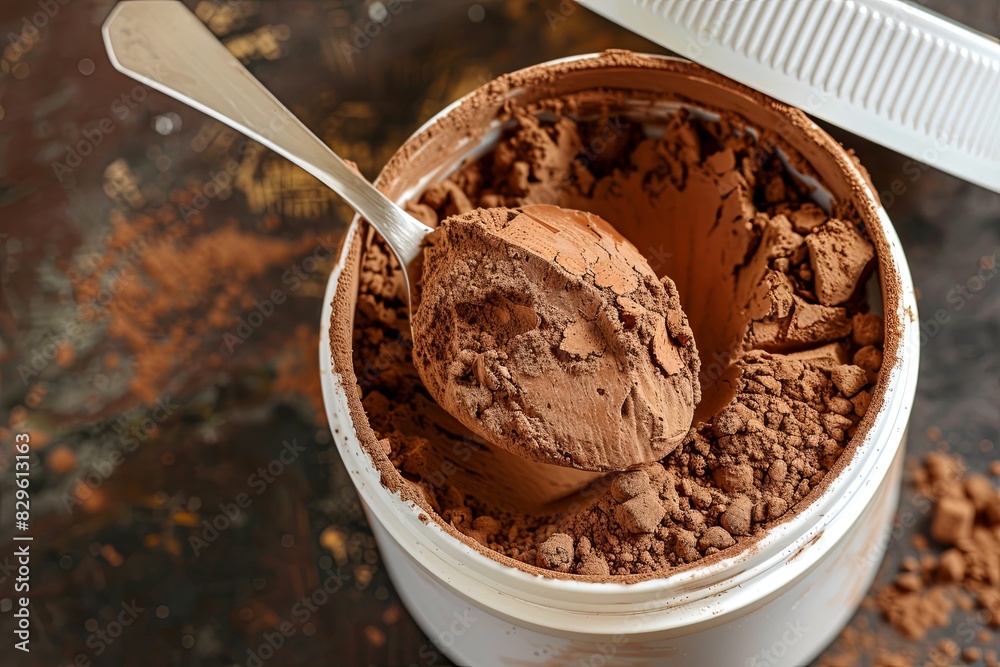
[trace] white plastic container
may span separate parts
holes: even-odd
[[[624,64],[619,52],[563,60],[530,68],[529,80],[545,81],[558,66],[561,75],[545,86],[566,93],[598,86],[654,91],[666,101],[683,85],[684,105],[736,111],[760,127],[777,127],[788,144],[801,152],[837,198],[852,197],[878,249],[881,293],[888,330],[898,333],[887,337],[883,370],[869,413],[835,471],[785,520],[748,548],[663,578],[630,583],[595,583],[548,577],[490,559],[426,516],[426,511],[385,488],[370,454],[360,444],[374,437],[355,393],[355,378],[349,352],[332,353],[331,337],[341,346],[350,339],[357,288],[357,268],[366,228],[356,218],[346,235],[339,261],[330,277],[322,319],[320,358],[324,398],[331,429],[342,457],[363,502],[387,568],[407,608],[434,643],[421,649],[417,664],[433,664],[441,651],[457,664],[487,667],[494,665],[658,665],[662,666],[803,665],[815,657],[843,627],[868,589],[884,551],[897,500],[906,428],[915,390],[919,345],[915,299],[905,259],[893,228],[864,178],[844,150],[826,135],[814,136],[815,127],[804,115],[687,61],[651,56],[639,65]],[[469,139],[438,131],[460,114],[489,120],[505,100],[533,94],[527,85],[506,89],[497,86],[486,105],[463,99],[441,112],[403,146],[383,172],[378,185],[393,198],[403,201],[497,139],[495,132]],[[422,179],[399,178],[399,166],[413,162]]]

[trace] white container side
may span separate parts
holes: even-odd
[[[876,212],[867,222],[881,237],[880,270],[896,287],[895,312],[885,314],[898,325],[900,340],[895,358],[885,358],[883,399],[873,422],[845,468],[801,512],[774,527],[749,550],[665,577],[632,583],[598,583],[541,576],[493,560],[426,519],[425,510],[384,487],[369,453],[362,447],[346,393],[355,391],[353,380],[346,384],[331,359],[330,327],[351,324],[332,321],[334,300],[339,290],[357,288],[344,282],[347,258],[362,225],[356,217],[347,232],[338,263],[330,275],[321,322],[320,371],[328,419],[342,458],[361,498],[390,576],[412,615],[435,644],[421,648],[423,661],[441,652],[459,664],[482,666],[529,665],[800,665],[814,658],[847,622],[869,586],[883,554],[898,496],[906,429],[915,391],[919,348],[915,296],[902,248],[883,208],[873,207]],[[612,66],[605,55],[586,55],[562,60],[595,69]],[[401,202],[426,184],[427,177],[398,194]],[[450,164],[451,168],[480,147],[466,145]],[[462,105],[462,99],[440,113],[413,136]],[[868,186],[862,186],[868,202],[876,201]],[[677,60],[649,55],[650,62]],[[692,76],[704,71],[690,64]]]

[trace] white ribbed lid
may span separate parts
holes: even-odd
[[[677,53],[827,121],[918,160],[1000,193],[1000,42],[900,0],[578,0],[585,6]]]

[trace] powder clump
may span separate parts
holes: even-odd
[[[444,220],[427,241],[417,310],[412,319],[414,335],[413,360],[428,390],[446,410],[488,441],[524,458],[587,470],[613,471],[658,460],[676,448],[687,434],[700,396],[698,354],[675,287],[668,277],[658,278],[638,251],[597,216],[552,206],[531,205],[515,209],[479,209]]]

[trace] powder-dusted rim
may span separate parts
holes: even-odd
[[[877,249],[886,324],[883,368],[873,393],[870,407],[849,444],[822,482],[761,536],[666,573],[599,577],[557,573],[505,557],[465,536],[421,505],[422,499],[406,486],[379,446],[354,387],[356,379],[350,350],[361,246],[370,230],[356,219],[345,238],[341,259],[331,280],[333,292],[329,349],[335,376],[339,373],[350,418],[358,439],[380,475],[396,490],[382,489],[398,509],[432,523],[465,546],[464,558],[480,556],[502,567],[489,568],[496,576],[539,575],[558,591],[589,582],[587,590],[619,595],[626,590],[639,594],[651,584],[662,592],[676,584],[676,593],[688,596],[703,588],[706,595],[717,593],[722,582],[738,586],[755,557],[762,566],[789,550],[801,549],[820,538],[827,524],[858,495],[870,498],[881,479],[871,479],[877,464],[884,470],[898,447],[913,398],[918,350],[915,303],[906,267],[897,264],[895,252],[902,259],[895,234],[866,177],[842,147],[800,111],[692,63],[674,58],[612,51],[542,64],[498,78],[448,107],[419,130],[391,159],[375,182],[391,197],[403,200],[446,172],[423,174],[421,179],[402,181],[415,162],[435,160],[435,141],[444,133],[465,138],[461,145],[477,144],[488,130],[486,120],[500,107],[527,98],[546,99],[568,75],[601,78],[600,89],[643,90],[648,90],[654,79],[651,70],[682,78],[696,88],[713,89],[726,96],[723,106],[747,117],[749,124],[780,129],[778,145],[791,154],[800,154],[838,199],[852,202]],[[423,527],[432,552],[445,548],[435,530]],[[890,395],[903,392],[893,400],[900,406],[894,414],[885,409]],[[538,586],[538,576],[531,576],[518,586]],[[339,445],[351,442],[345,433],[334,432]],[[355,270],[347,281],[339,275],[349,265]],[[880,425],[881,442],[872,435],[875,425]],[[811,510],[820,510],[812,523],[806,521]],[[713,110],[711,106],[699,100],[691,105]],[[780,122],[752,123],[754,117]],[[790,138],[798,144],[791,150]]]

